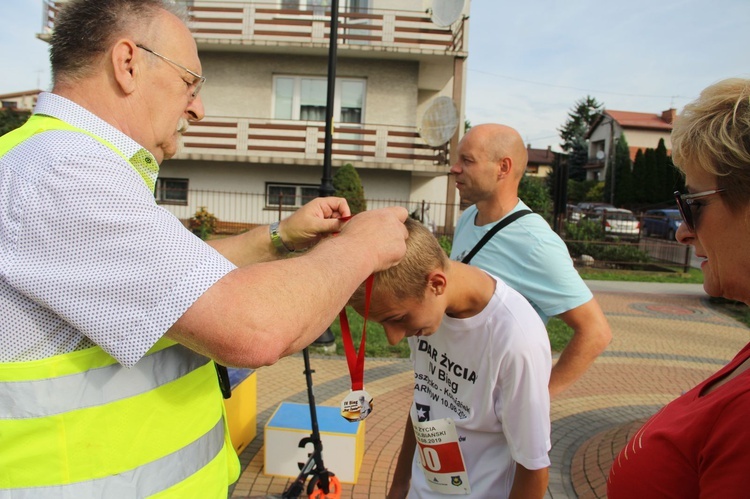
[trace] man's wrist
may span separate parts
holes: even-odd
[[[278,253],[282,255],[287,255],[294,252],[294,247],[290,248],[284,242],[281,237],[279,230],[279,222],[275,222],[269,225],[269,231],[270,237],[272,244]]]

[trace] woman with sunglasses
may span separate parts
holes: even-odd
[[[675,237],[680,243],[692,245],[696,256],[703,259],[704,289],[710,296],[720,296],[750,304],[750,79],[728,79],[706,88],[697,100],[688,105],[675,122],[672,134],[673,161],[685,176],[687,193],[674,193],[684,220]],[[706,498],[747,498],[750,477],[750,343],[721,370],[665,407],[644,424],[615,460],[608,479],[608,497],[612,499],[641,497]]]

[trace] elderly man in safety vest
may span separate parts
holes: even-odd
[[[69,0],[56,18],[51,48],[54,89],[40,95],[35,113],[25,126],[0,138],[0,363],[0,497],[226,497],[228,485],[238,477],[239,465],[228,436],[213,359],[225,365],[259,367],[306,347],[326,329],[360,283],[373,272],[394,265],[405,252],[404,208],[368,211],[343,224],[350,211],[343,198],[316,199],[282,222],[207,244],[185,230],[180,221],[155,203],[153,192],[161,161],[174,155],[184,123],[203,119],[204,109],[199,92],[205,81],[195,43],[183,19],[169,0]],[[309,250],[295,259],[277,258],[301,247]],[[335,231],[340,237],[324,238]]]

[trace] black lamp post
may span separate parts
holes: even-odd
[[[338,30],[338,8],[339,4],[338,0],[332,0],[331,4],[329,45],[327,87],[327,94],[325,122],[325,132],[323,174],[319,191],[321,197],[332,196],[335,191],[332,184],[332,166],[331,161],[332,151],[333,115],[335,92]]]
[[[327,93],[325,125],[323,175],[319,189],[319,195],[322,197],[332,196],[335,191],[332,184],[332,166],[331,162],[332,150],[333,114],[335,91],[337,51],[338,27],[338,8],[339,4],[338,0],[332,0],[331,5],[328,64],[327,87]],[[334,336],[329,327],[313,344],[316,345],[332,345],[335,341]]]

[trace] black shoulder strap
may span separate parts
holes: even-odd
[[[532,213],[532,210],[524,209],[513,213],[504,218],[492,227],[474,247],[460,262],[468,264],[478,251],[500,230],[519,218]]]

